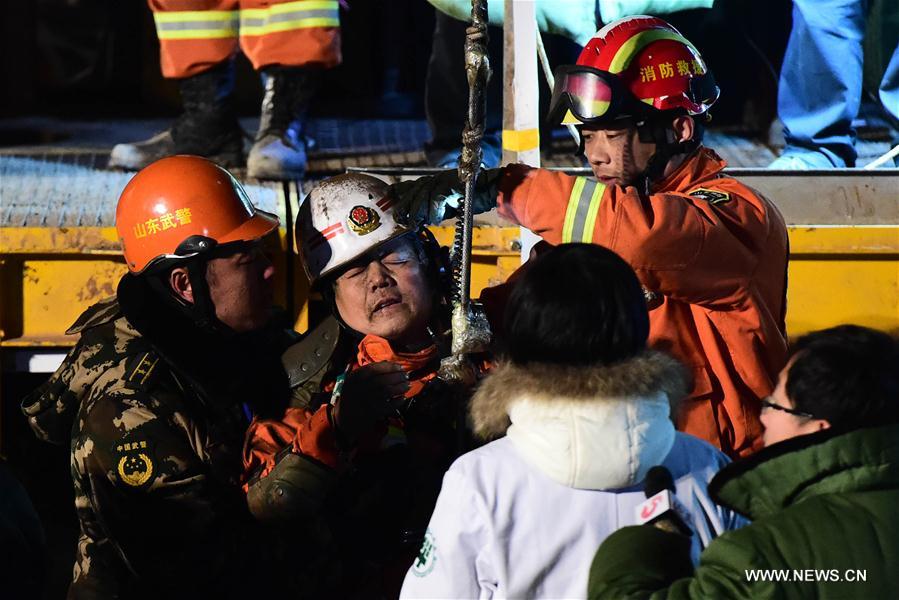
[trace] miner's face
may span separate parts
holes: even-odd
[[[427,329],[433,310],[432,294],[422,259],[413,240],[405,236],[382,246],[376,254],[357,261],[339,275],[334,283],[335,303],[340,316],[347,325],[359,333],[376,335],[400,346],[413,346],[428,338]]]

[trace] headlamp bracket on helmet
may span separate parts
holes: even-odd
[[[202,235],[192,235],[181,242],[177,247],[174,254],[179,257],[183,258],[187,258],[210,252],[219,244],[216,240]]]
[[[207,255],[214,249],[218,247],[219,243],[214,239],[201,235],[193,235],[184,239],[175,249],[173,253],[160,255],[155,258],[145,267],[145,271],[149,274],[156,274],[167,270],[178,264],[202,255]]]

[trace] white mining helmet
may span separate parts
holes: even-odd
[[[389,185],[377,178],[366,174],[353,173],[332,177],[316,185],[306,197],[299,211],[296,228],[297,251],[302,255],[306,273],[313,284],[331,272],[353,261],[371,250],[412,230],[396,222],[391,208],[396,199],[388,193]]]

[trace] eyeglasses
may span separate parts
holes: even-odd
[[[775,403],[771,401],[769,397],[765,398],[760,401],[763,410],[767,408],[769,409],[778,410],[795,416],[812,419],[817,417],[809,413],[786,407]]]

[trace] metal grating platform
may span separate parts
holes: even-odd
[[[311,174],[341,172],[347,167],[366,166],[423,166],[425,161],[422,149],[431,134],[424,120],[402,119],[331,119],[311,119],[307,124],[307,135],[314,141],[309,151]],[[33,117],[29,118],[0,120],[0,155],[31,156],[49,154],[56,155],[89,154],[90,167],[105,168],[107,154],[116,143],[144,140],[170,125],[171,121],[164,119],[135,120],[80,121]],[[707,144],[717,150],[735,168],[765,167],[775,158],[778,149],[742,131],[711,129],[706,134]],[[559,128],[543,145],[543,157],[548,166],[579,166],[579,159],[571,154],[577,149],[565,131]],[[865,130],[860,130],[857,146],[860,167],[889,150],[889,140],[896,132],[881,124],[876,130],[878,135],[865,135]],[[242,119],[241,124],[246,132],[255,132],[259,119]]]
[[[318,119],[309,121],[306,134],[314,140],[315,145],[312,151],[316,155],[371,154],[413,153],[419,151],[430,135],[427,123],[421,120],[355,120]]]
[[[0,156],[0,227],[104,227],[114,225],[116,204],[119,194],[134,174],[95,168],[97,156],[91,153],[73,154],[46,155],[32,157]],[[245,186],[253,203],[264,211],[277,213],[281,184],[250,182]]]
[[[131,174],[98,170],[87,166],[52,160],[37,160],[29,158],[0,157],[0,227],[34,227],[103,226],[114,222],[115,199],[130,179]]]
[[[8,145],[0,147],[0,227],[25,227],[109,226],[113,224],[115,201],[132,174],[105,169],[109,151],[116,142],[146,139],[169,125],[167,120],[68,121],[46,118],[0,120],[0,139]],[[306,130],[315,143],[310,149],[307,177],[300,185],[305,192],[318,180],[351,168],[381,168],[426,167],[422,149],[430,134],[424,120],[346,119],[312,119]],[[766,167],[776,156],[775,151],[755,138],[737,131],[709,130],[706,143],[715,149],[735,168]],[[577,147],[564,130],[559,130],[543,143],[542,166],[559,168],[584,167],[583,159],[574,155]],[[273,210],[282,187],[279,183],[249,181],[248,192],[262,209]],[[859,167],[889,150],[889,143],[882,138],[858,140]],[[240,121],[245,130],[253,132],[259,123],[254,118]],[[243,180],[244,172],[235,169],[235,175]]]

